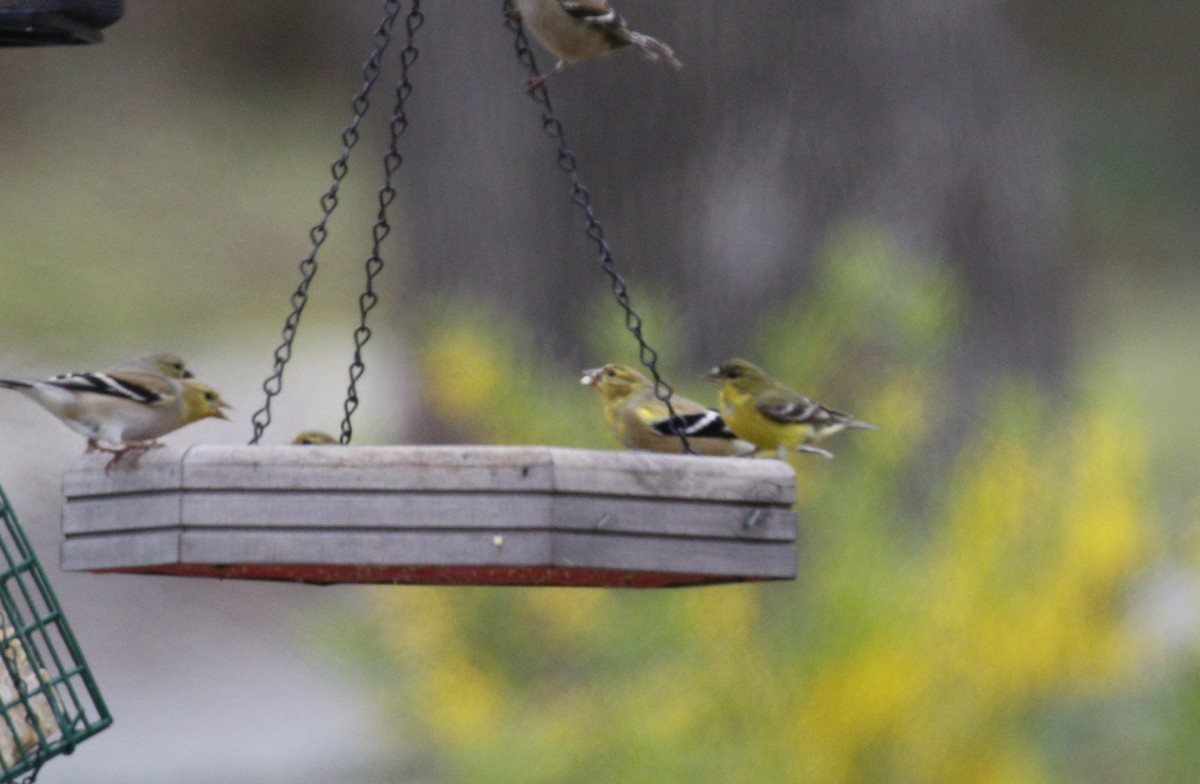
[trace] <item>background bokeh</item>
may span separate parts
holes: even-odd
[[[708,3],[625,0],[620,8],[636,27],[670,41],[687,66],[678,73],[628,54],[574,66],[550,82],[553,103],[667,377],[690,397],[713,398],[697,376],[728,355],[747,355],[804,391],[882,426],[838,438],[834,462],[797,458],[801,572],[795,583],[650,592],[532,589],[310,587],[64,573],[56,569],[61,468],[82,448],[79,438],[15,395],[0,410],[0,481],[33,537],[117,719],[114,726],[41,772],[43,782],[716,782],[1192,782],[1200,771],[1200,507],[1197,482],[1200,292],[1200,6],[1014,0]],[[0,377],[99,367],[154,348],[177,351],[236,407],[236,423],[203,422],[167,441],[245,443],[278,337],[380,11],[375,2],[131,3],[100,46],[0,51]],[[515,57],[499,2],[424,3],[394,215],[354,443],[543,443],[614,448],[593,393],[577,385],[579,368],[636,358]],[[283,444],[299,429],[338,430],[399,45],[375,92],[266,441]]]

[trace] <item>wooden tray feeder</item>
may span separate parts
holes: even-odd
[[[106,472],[107,456],[83,456],[64,473],[63,569],[291,581],[322,584],[341,582],[656,587],[795,578],[795,475],[784,461],[533,447],[447,446],[351,447],[351,417],[358,405],[357,382],[365,370],[361,350],[371,336],[366,317],[377,301],[372,283],[382,267],[381,245],[390,232],[387,211],[396,194],[392,178],[402,161],[397,142],[408,126],[404,103],[412,88],[408,75],[418,56],[413,37],[424,21],[418,0],[410,0],[381,187],[355,341],[339,446],[258,446],[282,380],[338,195],[400,7],[398,0],[384,0],[384,18],[373,36],[373,50],[363,67],[364,85],[352,102],[354,117],[342,134],[343,151],[332,167],[333,183],[320,201],[324,214],[310,232],[312,251],[300,262],[301,281],[294,294],[271,376],[265,380],[266,403],[253,415],[254,437],[246,447],[211,446],[152,450],[135,464]],[[671,389],[658,374],[656,351],[648,345],[583,183],[543,85],[532,94],[556,148],[556,165],[570,175],[570,200],[584,212],[586,228],[658,396],[670,406]],[[505,12],[519,60],[532,75],[540,73],[519,21]],[[503,0],[501,11],[512,12],[512,0]]]
[[[162,448],[144,456],[135,470],[105,471],[105,456],[82,456],[65,472],[62,559],[64,569],[292,581],[321,584],[342,582],[660,587],[747,580],[792,579],[796,574],[794,474],[784,461],[701,457],[543,447],[438,446],[345,447],[234,447],[203,445],[180,450]]]

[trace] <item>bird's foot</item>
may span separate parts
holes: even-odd
[[[127,464],[130,469],[135,468],[142,454],[152,449],[164,446],[160,441],[145,441],[143,442],[130,442],[115,448],[96,445],[96,450],[112,454],[111,458],[105,467],[105,473],[110,474],[114,467],[124,459],[126,455],[130,455]]]
[[[550,77],[563,71],[565,67],[565,62],[560,59],[552,69],[544,74],[534,76],[528,79],[527,84],[527,92],[530,96],[543,87],[545,83]]]

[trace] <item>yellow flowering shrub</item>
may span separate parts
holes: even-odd
[[[421,764],[441,781],[538,784],[798,783],[1026,784],[1053,780],[1035,726],[1044,705],[1118,691],[1129,678],[1137,655],[1124,622],[1123,596],[1152,544],[1141,510],[1142,456],[1128,429],[1104,406],[1054,402],[1018,384],[999,384],[976,432],[949,444],[941,414],[952,401],[942,353],[961,318],[957,288],[936,266],[905,256],[878,234],[856,228],[835,241],[810,298],[764,318],[757,356],[778,375],[881,426],[879,431],[838,435],[833,462],[797,455],[800,575],[794,583],[648,591],[530,588],[399,588],[371,592],[381,699],[397,707],[397,741],[421,750]],[[485,440],[610,446],[592,391],[578,388],[575,371],[533,361],[521,348],[519,332],[450,318],[430,338],[424,364],[434,408]]]

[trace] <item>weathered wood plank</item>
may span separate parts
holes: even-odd
[[[797,553],[792,545],[785,543],[735,542],[726,541],[673,539],[645,536],[603,536],[592,534],[555,534],[553,564],[561,567],[614,568],[636,571],[674,571],[700,573],[720,573],[750,577],[795,578],[797,566]]]
[[[531,491],[552,489],[551,465],[545,447],[411,446],[363,447],[311,447],[279,446],[257,447],[201,445],[190,448],[182,459],[186,486],[228,489],[427,490]]]
[[[797,560],[795,547],[788,543],[726,542],[711,540],[682,540],[659,537],[521,531],[505,534],[435,531],[412,532],[316,531],[305,532],[188,530],[181,533],[155,532],[78,537],[63,543],[62,560],[65,569],[105,569],[172,564],[348,564],[413,566],[458,565],[491,566],[523,566],[733,575],[745,578],[794,578]]]
[[[312,531],[308,532],[188,530],[180,536],[180,563],[338,564],[403,565],[552,566],[566,568],[601,568],[625,570],[736,574],[743,576],[795,576],[797,557],[791,544],[668,539],[659,537],[535,532],[522,531],[499,535],[471,532],[422,531],[416,532]]]
[[[172,530],[93,536],[81,536],[68,538],[61,544],[60,559],[63,570],[70,571],[99,570],[126,567],[150,567],[162,564],[173,564],[179,562],[179,531]]]
[[[264,490],[270,489],[373,490],[543,491],[779,504],[795,503],[794,473],[786,462],[763,459],[702,457],[622,451],[588,450],[552,447],[429,446],[329,447],[195,445],[184,449],[162,448],[145,453],[134,465],[118,464],[109,475],[99,469],[108,457],[88,454],[71,464],[63,478],[66,497],[131,492],[182,486],[193,488]]]
[[[551,450],[555,471],[555,490],[561,493],[597,493],[660,498],[680,498],[790,505],[795,502],[795,473],[785,461],[747,458],[720,458],[625,451],[607,451],[555,448]]]
[[[444,565],[463,564],[517,566],[551,563],[551,535],[546,532],[511,532],[506,534],[448,531],[392,531],[384,533],[361,531],[231,531],[189,530],[181,534],[180,561],[187,563],[294,563]]]
[[[299,580],[314,582],[367,579],[398,582],[476,578],[498,584],[669,585],[795,577],[794,473],[781,461],[578,450],[547,447],[225,447],[201,445],[181,450],[160,449],[144,455],[136,467],[120,466],[105,475],[105,456],[77,460],[64,475],[63,568]]]
[[[101,453],[85,454],[72,461],[64,471],[63,480],[63,493],[66,498],[139,492],[180,487],[182,473],[182,463],[187,450],[164,447],[148,451],[131,463],[127,458],[108,472],[104,471],[112,456]]]
[[[304,491],[255,493],[198,491],[73,499],[63,510],[63,531],[69,535],[184,526],[236,529],[266,527],[299,530],[314,528],[358,528],[408,530],[428,528],[480,529],[501,532],[512,529],[550,529],[769,540],[794,540],[796,516],[787,508],[607,497],[477,493],[337,493]]]
[[[181,519],[181,492],[168,493],[153,493],[112,496],[89,496],[71,499],[64,505],[62,513],[62,531],[67,535],[143,529],[157,529],[179,526]]]
[[[473,528],[506,530],[516,528],[544,528],[549,525],[551,499],[547,496],[510,493],[390,493],[374,492],[346,493],[297,491],[260,493],[198,492],[188,494],[183,498],[181,524],[186,525],[232,528],[274,527],[298,531],[310,528],[381,528],[394,530],[432,528]]]

